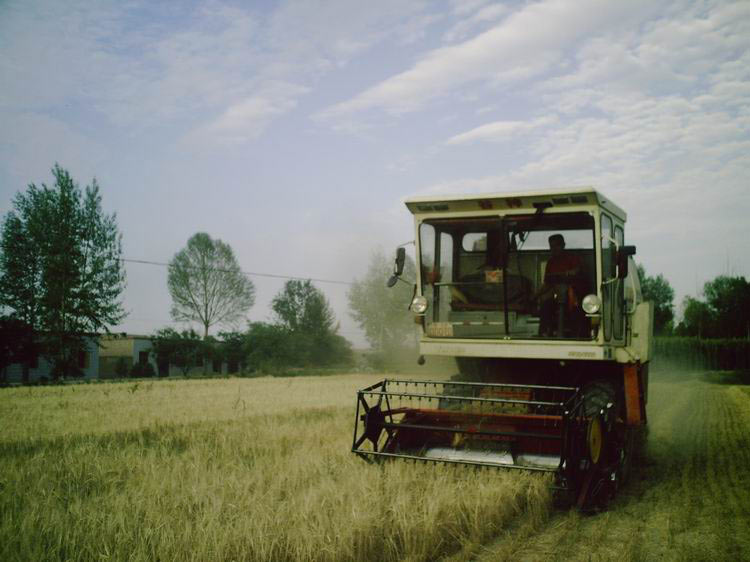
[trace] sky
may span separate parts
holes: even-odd
[[[750,275],[750,2],[547,0],[514,3],[479,0],[328,0],[287,2],[0,0],[0,216],[10,212],[14,195],[30,184],[52,183],[51,168],[57,162],[85,187],[94,177],[100,185],[105,213],[116,213],[126,259],[167,263],[197,231],[228,242],[245,272],[344,282],[315,284],[326,294],[340,323],[340,333],[359,346],[365,341],[347,311],[347,283],[363,278],[374,250],[388,252],[414,238],[412,218],[402,202],[409,196],[521,191],[570,186],[594,186],[627,211],[626,243],[637,245],[637,259],[650,275],[663,274],[675,289],[677,308],[685,295],[699,296],[704,283],[721,274]],[[145,335],[165,326],[185,327],[171,320],[165,267],[129,261],[123,303],[129,317],[113,330]],[[249,321],[271,320],[270,301],[283,288],[284,278],[251,275],[257,293]]]

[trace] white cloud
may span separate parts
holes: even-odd
[[[498,25],[462,43],[432,50],[410,69],[385,80],[350,99],[328,108],[318,115],[318,119],[334,119],[356,112],[374,108],[379,108],[396,114],[419,109],[428,101],[460,87],[477,81],[520,80],[545,71],[563,57],[563,50],[585,35],[593,33],[606,24],[621,25],[636,19],[646,2],[639,1],[608,3],[593,1],[548,0],[543,2],[531,4],[510,15]]]
[[[294,96],[286,89],[278,100],[257,93],[271,83],[297,83],[296,97],[304,94],[324,75],[388,38],[404,43],[418,39],[439,16],[429,13],[427,2],[404,3],[394,0],[375,3],[332,0],[313,4],[301,1],[286,2],[268,12],[252,7],[239,7],[217,0],[193,5],[184,11],[140,1],[94,6],[80,0],[60,4],[49,0],[33,0],[33,4],[13,4],[0,8],[0,43],[5,49],[0,65],[0,106],[16,110],[44,110],[72,99],[87,99],[87,109],[97,111],[99,118],[134,135],[175,123],[194,121],[194,127],[203,128],[207,115],[225,115],[215,123],[214,130],[242,129],[257,132],[269,123],[267,117],[281,114],[296,106]],[[236,127],[227,121],[239,115],[241,124]],[[258,136],[241,134],[246,140]]]
[[[687,88],[700,88],[705,77],[715,74],[717,61],[727,62],[736,56],[745,56],[750,42],[750,4],[742,3],[718,4],[706,15],[705,8],[697,4],[669,3],[669,12],[646,23],[641,31],[626,27],[616,27],[602,30],[600,34],[587,38],[575,54],[575,69],[571,72],[561,74],[545,81],[541,88],[564,93],[590,85],[594,86],[606,84],[608,91],[637,91],[660,95],[683,91]]]
[[[526,132],[534,129],[552,124],[557,120],[553,117],[542,117],[527,121],[497,121],[488,123],[452,137],[447,140],[445,144],[454,145],[470,143],[476,141],[484,141],[495,142],[507,140],[517,134]]]
[[[475,7],[469,15],[469,9],[462,12],[455,12],[468,16],[459,21],[442,36],[445,42],[452,42],[463,39],[475,31],[482,26],[497,21],[509,13],[509,8],[502,4],[496,3],[492,3],[488,5],[480,5]],[[465,9],[465,3],[458,3]]]
[[[241,144],[259,137],[273,119],[292,110],[297,104],[297,99],[309,91],[309,88],[287,83],[270,83],[263,86],[260,92],[231,105],[224,110],[218,117],[188,134],[187,141],[195,143],[207,140],[221,144]]]

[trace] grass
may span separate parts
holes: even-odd
[[[0,391],[0,554],[2,560],[80,559],[255,560],[431,560],[446,556],[464,560],[477,554],[489,540],[521,523],[536,528],[549,516],[551,498],[547,479],[534,475],[405,463],[368,465],[350,453],[355,390],[379,380],[380,375],[332,376],[320,377],[162,381],[6,389]]]

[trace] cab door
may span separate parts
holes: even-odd
[[[624,297],[624,284],[622,279],[618,278],[617,271],[617,252],[624,242],[624,232],[622,226],[615,223],[611,216],[602,212],[600,219],[601,230],[602,304],[602,321],[604,340],[608,342],[623,342],[625,332]]]
[[[626,328],[625,323],[626,319],[625,308],[624,290],[625,280],[616,272],[616,279],[613,290],[612,309],[613,331],[613,339],[619,342],[624,340]],[[614,235],[616,246],[618,250],[624,246],[624,231],[621,225],[615,223]]]

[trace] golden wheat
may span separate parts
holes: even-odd
[[[535,475],[407,463],[367,464],[350,453],[355,391],[380,377],[358,375],[285,379],[240,379],[143,382],[2,390],[0,417],[5,430],[0,441],[0,559],[328,560],[430,560],[449,555],[464,559],[475,555],[487,541],[520,522],[532,527],[542,524],[550,510],[549,480]]]

